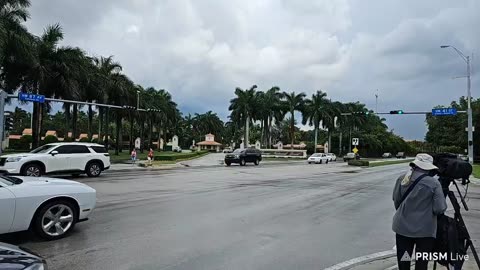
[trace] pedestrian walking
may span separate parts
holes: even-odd
[[[397,258],[399,270],[409,270],[413,257],[416,261],[415,266],[415,270],[428,270],[428,261],[421,257],[414,256],[413,251],[415,247],[415,254],[422,253],[431,253],[433,251],[437,228],[437,216],[443,214],[447,208],[446,200],[440,183],[434,176],[438,168],[433,163],[433,157],[427,154],[418,154],[413,162],[410,163],[410,168],[408,172],[397,179],[393,193],[393,199],[396,212],[393,218],[392,228],[396,235],[396,240]]]
[[[152,162],[154,159],[154,152],[152,148],[150,148],[150,149],[147,156],[148,162],[150,166],[152,166]]]
[[[135,164],[137,156],[137,153],[135,148],[133,148],[133,150],[131,152],[131,158],[132,164]]]

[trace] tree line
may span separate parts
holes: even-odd
[[[467,113],[460,113],[450,116],[438,116],[426,115],[426,122],[428,129],[425,139],[427,146],[432,152],[449,152],[461,154],[466,154],[465,151],[467,148],[468,141],[466,129],[467,125]],[[480,118],[480,99],[472,99],[471,101],[474,130],[480,130],[479,122],[475,120]],[[468,106],[466,97],[461,96],[458,101],[452,101],[449,106],[439,105],[435,108],[441,108],[450,107],[455,108],[459,111],[466,111]],[[473,136],[474,146],[474,158],[480,156],[480,148],[474,144],[480,141],[480,135],[478,132],[474,132]]]
[[[290,143],[291,147],[297,142],[301,134],[297,127],[296,115],[301,114],[301,124],[313,126],[313,145],[317,145],[319,141],[319,132],[325,134],[330,150],[340,154],[351,151],[350,144],[353,136],[361,138],[359,147],[365,155],[378,155],[383,152],[412,151],[411,147],[400,137],[389,131],[384,119],[377,116],[364,105],[358,102],[347,102],[333,101],[327,97],[327,93],[319,90],[309,97],[303,92],[295,92],[281,91],[279,87],[275,86],[265,91],[256,90],[258,86],[254,85],[246,89],[236,88],[234,97],[230,102],[230,122],[226,125],[231,125],[237,130],[243,130],[243,134],[232,134],[237,140],[241,138],[244,142],[253,143],[250,137],[251,125],[259,124],[260,136],[257,136],[263,146],[270,148],[279,140]],[[282,130],[283,125],[283,132],[274,132],[278,129]]]

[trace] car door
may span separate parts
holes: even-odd
[[[0,234],[6,233],[10,231],[13,222],[15,211],[15,197],[13,193],[8,189],[6,187],[8,183],[7,180],[0,179]]]
[[[64,171],[69,170],[70,166],[70,146],[68,145],[61,145],[57,147],[52,149],[49,153],[50,154],[45,155],[46,171],[47,173],[51,172]],[[57,154],[53,154],[51,153],[55,151],[59,152]]]
[[[71,170],[81,170],[81,171],[85,170],[86,164],[92,157],[93,156],[87,146],[83,145],[71,145],[70,148],[71,151],[70,156],[70,166]]]
[[[253,162],[255,158],[255,155],[252,149],[247,149],[246,152],[247,159],[245,160],[248,162]]]

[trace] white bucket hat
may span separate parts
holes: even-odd
[[[429,171],[430,170],[436,170],[439,168],[434,165],[433,164],[433,157],[430,155],[423,153],[419,154],[417,154],[414,161],[410,163],[411,165],[413,164],[421,169]]]

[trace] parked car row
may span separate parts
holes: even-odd
[[[86,221],[96,205],[96,190],[86,185],[75,181],[42,177],[43,175],[60,173],[76,175],[84,173],[91,177],[98,177],[102,172],[110,167],[110,156],[103,145],[91,143],[54,143],[44,145],[27,153],[4,155],[0,157],[0,211],[0,234],[30,230],[40,237],[47,240],[53,240],[61,238],[69,234],[78,222]],[[34,269],[44,269],[42,268],[30,268]]]

